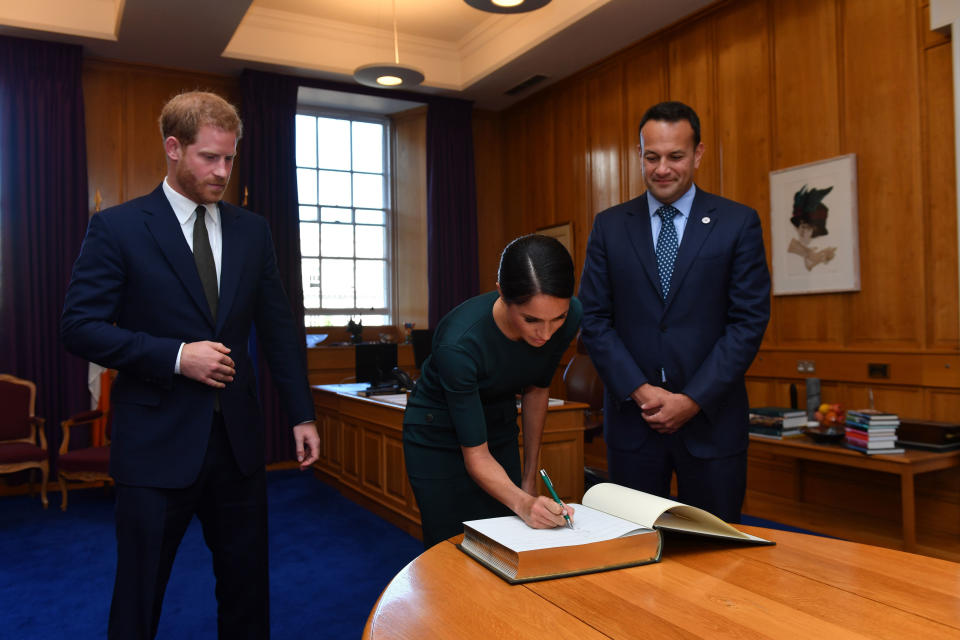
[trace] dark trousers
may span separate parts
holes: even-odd
[[[617,450],[607,446],[608,469],[611,482],[663,497],[669,497],[671,476],[676,471],[679,502],[703,509],[727,522],[739,523],[746,488],[747,452],[728,457],[714,458],[696,458],[687,451],[679,433],[667,434],[651,433],[641,449],[634,451]]]
[[[181,490],[123,485],[116,486],[117,571],[110,614],[108,637],[115,640],[152,639],[156,635],[165,591],[177,550],[188,524],[195,514],[200,519],[205,541],[212,553],[218,606],[218,636],[222,639],[248,638],[261,639],[269,637],[269,606],[266,489],[264,469],[245,477],[240,473],[231,450],[222,418],[218,412],[214,418],[208,447],[200,476],[194,484]]]

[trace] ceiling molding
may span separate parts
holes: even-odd
[[[5,0],[0,3],[0,23],[13,27],[107,40],[117,41],[125,0]]]

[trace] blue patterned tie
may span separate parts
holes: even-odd
[[[661,286],[662,297],[665,301],[668,294],[678,247],[678,239],[673,219],[680,212],[672,206],[666,205],[659,208],[656,213],[661,219],[661,227],[656,246],[656,253]]]

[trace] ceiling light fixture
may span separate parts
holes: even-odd
[[[383,88],[390,88],[407,87],[422,84],[425,75],[415,68],[400,65],[399,60],[398,34],[396,12],[396,0],[393,0],[393,25],[394,47],[394,63],[376,63],[359,67],[354,72],[354,78],[358,83],[368,86]],[[514,1],[512,0],[496,0],[500,1]]]
[[[552,0],[463,0],[470,6],[483,11],[494,13],[520,13],[534,11],[548,4]]]

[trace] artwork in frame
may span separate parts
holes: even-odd
[[[574,255],[573,242],[573,235],[571,223],[566,223],[538,229],[535,233],[552,237],[560,241],[572,257]]]
[[[774,295],[788,295],[860,291],[860,276],[857,207],[857,178],[855,153],[770,172],[772,266]]]

